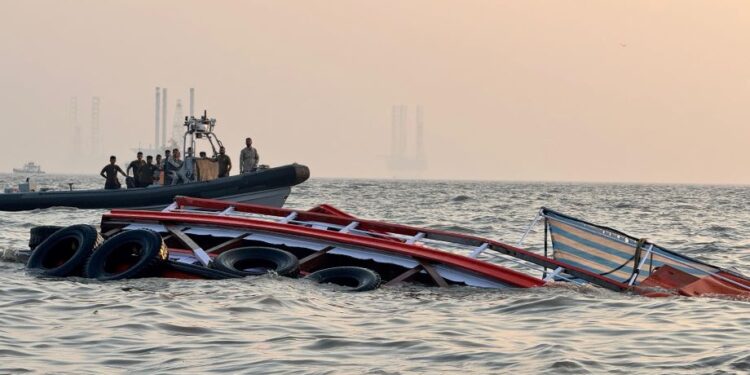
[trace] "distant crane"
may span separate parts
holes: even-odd
[[[166,145],[166,133],[167,127],[166,129],[167,109],[167,90],[166,88],[162,88],[162,111],[161,118],[162,126],[161,143],[162,145]]]
[[[155,112],[154,135],[154,143],[148,147],[139,146],[131,150],[136,151],[140,151],[147,155],[155,155],[162,154],[167,149],[182,149],[184,146],[184,129],[186,116],[184,115],[183,100],[177,99],[173,115],[172,126],[168,136],[167,123],[168,114],[167,109],[168,104],[167,97],[167,88],[160,87],[156,87],[154,107]],[[190,102],[192,108],[194,97],[194,89],[190,87]]]
[[[392,107],[391,144],[390,148],[391,152],[387,159],[387,166],[389,170],[395,178],[416,178],[420,177],[422,172],[427,169],[427,162],[424,150],[424,145],[423,138],[424,134],[423,113],[421,105],[416,107],[415,146],[412,156],[408,154],[407,139],[408,128],[407,124],[408,114],[408,107],[405,105],[396,105]]]
[[[80,155],[81,149],[81,129],[78,123],[78,104],[77,97],[74,96],[70,98],[69,109],[69,121],[73,131],[72,133],[73,135],[72,145],[73,149],[72,155]]]
[[[93,157],[97,157],[101,156],[100,124],[100,98],[97,96],[93,96],[91,104],[91,147],[90,151]]]
[[[183,133],[184,121],[182,101],[177,98],[175,110],[173,116],[173,123],[171,139],[172,148],[182,149],[183,138]]]

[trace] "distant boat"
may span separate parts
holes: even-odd
[[[13,168],[13,173],[26,174],[44,174],[45,172],[41,170],[41,167],[33,162],[28,162],[21,168]]]

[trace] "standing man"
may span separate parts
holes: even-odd
[[[184,163],[180,158],[179,150],[176,148],[172,150],[172,155],[171,159],[167,163],[172,176],[171,185],[186,183],[190,182],[185,174]]]
[[[166,151],[165,149],[164,155],[165,155],[163,159],[162,158],[162,163],[165,164],[171,158],[170,151],[168,148]]]
[[[129,175],[132,168],[133,171],[133,178],[135,187],[142,187],[140,180],[140,176],[141,168],[147,163],[143,159],[143,153],[139,151],[137,154],[137,159],[132,161],[128,166],[125,174]]]
[[[219,154],[217,155],[215,160],[218,162],[218,177],[220,178],[224,177],[228,177],[232,167],[231,161],[229,157],[225,152],[225,149],[222,145],[219,150]]]
[[[169,161],[171,161],[172,157],[170,154],[170,150],[168,148],[166,151],[165,149],[165,154],[164,158],[162,162],[163,164],[161,168],[164,173],[164,185],[171,185],[172,174],[171,173],[171,168],[169,164]]]
[[[100,175],[106,179],[105,185],[105,189],[120,189],[121,185],[117,177],[117,172],[121,173],[123,176],[128,177],[126,173],[118,166],[116,164],[116,156],[110,156],[110,164],[107,165],[101,170]]]
[[[247,173],[255,171],[257,168],[259,160],[259,155],[256,149],[252,145],[252,140],[249,136],[246,140],[246,148],[242,149],[240,156],[240,173]]]
[[[196,181],[195,172],[195,159],[192,147],[188,147],[186,156],[185,154],[183,169],[184,169],[184,173],[190,181]]]
[[[154,172],[153,179],[154,183],[159,184],[161,184],[161,175],[163,171],[163,166],[161,153],[156,155],[155,165],[156,169]]]
[[[153,157],[149,154],[146,159],[146,164],[140,168],[140,172],[137,179],[138,183],[141,187],[146,187],[154,183],[154,175],[155,171],[158,171],[158,167],[153,164]]]

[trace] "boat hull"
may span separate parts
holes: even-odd
[[[107,190],[79,190],[0,194],[0,211],[18,211],[58,207],[70,207],[86,209],[125,208],[161,208],[171,204],[176,196],[186,196],[219,199],[231,199],[248,202],[281,206],[288,195],[291,187],[309,179],[309,170],[305,165],[293,164],[265,170],[257,173],[239,175],[208,181],[179,185],[142,188]]]
[[[283,207],[283,206],[291,192],[291,187],[282,187],[280,188],[272,189],[220,197],[216,199],[224,201],[230,201],[240,203],[253,204],[274,207]],[[134,207],[134,209],[155,210],[160,210],[166,207],[165,203],[159,205],[139,207]]]
[[[389,224],[379,223],[353,217],[332,207],[321,207],[308,211],[281,209],[230,202],[179,197],[169,209],[159,212],[128,210],[113,210],[102,215],[101,230],[106,237],[124,230],[147,229],[161,234],[170,250],[169,258],[173,261],[192,264],[199,262],[201,257],[211,257],[233,248],[252,246],[281,248],[294,254],[299,262],[299,269],[302,274],[308,274],[317,270],[337,266],[366,267],[378,273],[387,286],[412,278],[427,285],[445,286],[459,284],[489,288],[527,288],[545,285],[543,280],[500,265],[441,250],[389,235],[388,228],[399,229]],[[413,235],[426,230],[418,229]],[[200,248],[199,243],[207,248]]]

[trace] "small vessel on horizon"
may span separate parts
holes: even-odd
[[[41,170],[41,166],[32,161],[25,163],[22,168],[13,168],[13,173],[20,174],[45,174],[45,172]]]

